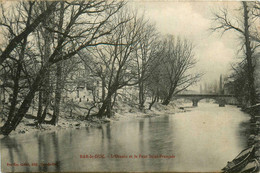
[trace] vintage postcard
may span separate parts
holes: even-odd
[[[1,172],[176,172],[259,172],[260,166],[260,15],[260,1],[211,1],[145,0],[97,0],[41,1],[15,0],[13,1],[0,1],[0,110]]]

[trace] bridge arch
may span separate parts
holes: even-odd
[[[220,107],[224,107],[226,104],[226,100],[223,98],[217,98],[211,97],[213,98],[209,97],[206,97],[208,98],[195,98],[191,99],[193,105],[191,106],[197,107],[199,102],[204,99],[210,99],[215,100],[217,104],[219,104]]]
[[[196,107],[197,106],[198,106],[199,101],[205,99],[212,99],[216,101],[219,105],[220,107],[224,107],[227,104],[235,104],[237,103],[237,99],[233,96],[235,95],[226,95],[210,94],[179,94],[174,97],[175,99],[182,98],[193,101],[192,102],[192,106]]]

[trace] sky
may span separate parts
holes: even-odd
[[[189,1],[165,0],[129,0],[128,5],[140,11],[145,13],[146,17],[149,18],[151,22],[155,24],[159,32],[163,34],[169,34],[181,36],[192,41],[195,46],[195,56],[198,62],[193,71],[205,73],[201,80],[195,88],[198,89],[200,84],[204,85],[204,83],[212,83],[219,79],[221,73],[224,75],[229,73],[231,68],[230,64],[238,59],[238,54],[237,54],[240,42],[238,39],[237,35],[231,32],[225,33],[222,37],[220,33],[214,33],[209,30],[214,22],[212,20],[212,11],[216,11],[223,6],[230,8],[239,6],[241,2],[229,2],[213,1],[211,2],[203,0],[194,2]]]
[[[145,0],[141,1],[133,0],[128,3],[139,11],[145,11],[146,17],[150,19],[150,21],[156,24],[158,31],[164,34],[169,34],[178,35],[190,39],[195,46],[195,56],[198,61],[194,71],[205,73],[197,87],[197,90],[200,84],[209,83],[219,80],[220,74],[226,75],[231,69],[230,64],[236,61],[238,53],[239,42],[236,34],[232,32],[228,32],[223,35],[221,33],[213,32],[209,29],[213,26],[212,16],[212,12],[215,11],[224,6],[228,8],[232,8],[240,5],[239,2],[192,2],[162,1],[156,0],[158,1]]]

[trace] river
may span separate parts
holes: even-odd
[[[199,103],[199,107],[189,109],[192,111],[148,118],[143,118],[113,122],[97,128],[59,130],[55,132],[50,132],[26,134],[13,137],[7,137],[1,140],[1,164],[3,172],[17,171],[21,172],[40,171],[64,171],[68,172],[75,171],[179,171],[183,172],[190,171],[218,171],[225,166],[227,161],[233,159],[246,145],[246,140],[244,134],[245,129],[241,124],[249,121],[249,116],[234,106],[218,107],[218,104],[204,103]],[[100,158],[79,158],[84,156],[92,157],[102,157]],[[158,158],[149,158],[151,157],[160,157]]]

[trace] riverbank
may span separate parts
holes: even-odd
[[[121,102],[115,105],[115,109],[113,117],[109,118],[104,118],[98,119],[100,118],[93,117],[88,120],[85,120],[87,110],[80,106],[75,109],[72,115],[70,112],[61,112],[61,116],[59,118],[59,123],[55,126],[48,124],[43,123],[40,127],[35,125],[35,119],[36,115],[28,114],[23,119],[19,125],[17,126],[16,130],[11,132],[8,136],[14,136],[18,134],[27,134],[33,132],[40,131],[45,132],[49,132],[61,129],[66,129],[70,128],[75,129],[79,129],[89,127],[99,127],[104,124],[115,121],[121,121],[136,118],[144,118],[158,116],[167,114],[171,114],[179,112],[184,112],[184,109],[179,109],[174,103],[170,103],[170,104],[166,106],[159,103],[155,103],[151,110],[145,109],[141,111],[135,106],[126,104],[126,103]],[[51,115],[47,115],[46,119],[47,121],[51,119]],[[0,126],[3,126],[5,120],[1,120]]]
[[[251,117],[249,124],[247,127],[246,134],[245,134],[247,138],[247,147],[249,147],[254,146],[254,150],[252,152],[251,157],[250,157],[246,160],[244,162],[249,161],[258,162],[258,164],[256,164],[254,169],[249,166],[247,166],[253,162],[247,164],[245,163],[244,167],[240,168],[243,170],[245,169],[245,170],[250,171],[246,169],[251,168],[250,172],[255,173],[259,171],[260,169],[259,165],[260,161],[260,104],[258,104],[250,107],[240,109],[244,112],[248,113]]]
[[[256,158],[260,164],[260,104],[258,104],[244,109],[243,110],[251,115],[250,124],[250,129],[248,137],[248,146],[255,145],[255,148],[253,156],[255,160]]]

